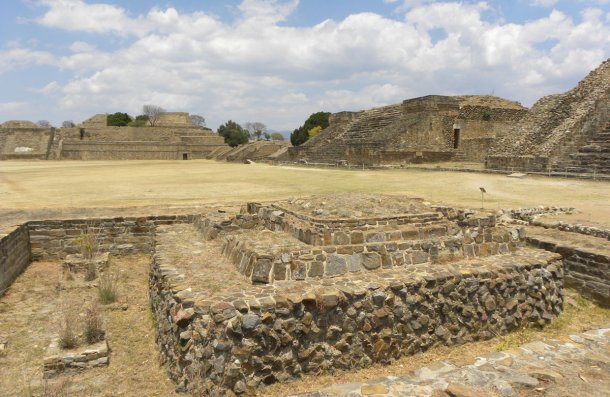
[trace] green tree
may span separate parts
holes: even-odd
[[[309,117],[302,126],[294,130],[290,138],[293,146],[297,146],[302,144],[306,142],[309,138],[309,131],[319,126],[323,129],[327,128],[329,124],[329,119],[330,113],[326,112],[318,112],[309,116]]]
[[[271,133],[270,138],[274,141],[283,141],[285,140],[284,136],[280,133],[274,132],[276,133]]]
[[[249,133],[240,126],[240,125],[233,121],[229,120],[218,128],[218,134],[223,137],[225,142],[230,146],[234,147],[248,142],[249,138]]]
[[[127,126],[132,120],[132,119],[127,113],[117,112],[116,113],[110,114],[107,115],[107,126]]]

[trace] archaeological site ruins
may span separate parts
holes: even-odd
[[[539,207],[486,210],[434,204],[434,192],[424,198],[376,193],[338,193],[314,195],[300,184],[304,197],[288,197],[283,190],[258,202],[255,193],[237,207],[219,203],[170,215],[87,217],[24,218],[0,236],[0,297],[7,292],[34,261],[48,261],[81,278],[94,274],[86,288],[97,288],[113,258],[143,256],[148,277],[145,308],[133,315],[149,316],[157,357],[176,392],[202,396],[264,395],[266,388],[293,382],[304,377],[385,365],[435,349],[485,341],[525,329],[551,327],[567,308],[566,289],[601,310],[610,307],[610,231],[607,227],[549,220],[548,215],[573,214],[574,208]],[[256,141],[232,148],[211,129],[194,125],[188,113],[164,112],[155,127],[108,127],[106,114],[98,114],[72,128],[42,128],[28,121],[8,121],[0,126],[0,160],[219,160],[243,163],[266,162],[318,175],[330,171],[304,168],[310,166],[361,168],[409,168],[412,163],[477,163],[481,167],[467,171],[510,174],[516,172],[610,180],[610,59],[604,62],[569,92],[541,98],[530,110],[512,101],[487,95],[429,95],[374,109],[330,114],[329,126],[298,147],[287,143]],[[520,353],[493,352],[471,365],[436,364],[403,377],[389,376],[378,383],[351,383],[302,395],[307,397],[419,395],[432,396],[481,396],[479,389],[498,391],[494,396],[518,396],[522,387],[545,396],[546,387],[565,378],[550,360],[559,358],[566,372],[581,365],[607,376],[610,370],[610,330],[598,330],[559,341],[526,345]],[[44,379],[112,367],[114,350],[101,331],[86,347],[61,350],[58,336],[39,356]],[[85,256],[92,232],[95,238],[95,255]],[[487,191],[472,181],[475,198]],[[586,389],[589,376],[576,373]],[[0,333],[0,359],[6,345]],[[111,310],[127,310],[127,302]],[[604,181],[576,181],[593,185]],[[56,294],[66,289],[57,283]],[[164,207],[165,214],[178,207]]]
[[[117,256],[141,252],[150,254],[149,300],[154,316],[158,353],[177,389],[201,395],[246,395],[273,383],[293,381],[302,375],[365,368],[377,363],[387,364],[405,355],[417,354],[435,346],[452,346],[495,337],[529,324],[543,327],[563,311],[565,284],[603,305],[610,306],[610,252],[607,247],[608,230],[574,229],[570,241],[556,236],[558,225],[543,225],[537,218],[549,212],[571,211],[557,207],[499,211],[478,211],[434,205],[414,197],[346,193],[284,200],[265,204],[250,202],[234,213],[216,209],[203,214],[133,218],[121,217],[104,219],[32,221],[20,226],[0,240],[0,290],[5,290],[32,260],[60,260],[79,252],[79,240],[89,228],[97,231],[101,251]],[[50,376],[70,368],[74,356],[52,356],[45,358]],[[108,348],[103,344],[101,350],[89,349],[94,364],[108,365]],[[524,227],[529,225],[547,226],[529,236]]]

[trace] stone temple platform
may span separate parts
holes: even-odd
[[[172,378],[179,383],[179,389],[207,395],[247,394],[264,385],[298,378],[302,374],[368,367],[374,363],[388,363],[403,355],[416,354],[437,345],[454,345],[493,337],[529,323],[546,324],[563,309],[563,270],[560,254],[525,247],[525,229],[497,225],[495,215],[431,205],[423,200],[393,196],[344,194],[305,199],[293,199],[268,205],[248,203],[238,215],[219,212],[204,215],[193,223],[157,227],[150,283],[151,303],[156,317],[158,346]]]

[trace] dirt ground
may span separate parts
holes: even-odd
[[[120,272],[118,303],[107,306],[100,306],[110,349],[110,365],[105,368],[96,368],[74,375],[62,375],[45,382],[42,377],[43,359],[50,343],[58,335],[59,323],[66,312],[70,312],[76,315],[75,328],[81,329],[86,308],[97,299],[96,281],[84,282],[82,274],[76,274],[73,280],[68,280],[60,262],[35,262],[21,275],[0,300],[0,343],[7,342],[7,349],[0,354],[0,397],[43,396],[47,397],[82,396],[134,396],[179,396],[173,392],[175,387],[159,364],[154,339],[153,323],[148,301],[148,279],[149,259],[145,256],[132,256],[114,260],[110,270],[115,269]]]
[[[479,187],[486,188],[485,207],[493,209],[544,205],[577,207],[581,222],[593,221],[610,224],[610,182],[530,176],[524,179],[515,179],[500,175],[416,170],[393,170],[373,171],[282,167],[259,164],[248,165],[199,160],[187,161],[78,161],[0,162],[0,226],[28,219],[76,217],[86,215],[147,214],[196,212],[209,205],[281,199],[327,193],[350,192],[371,192],[409,195],[424,198],[431,202],[478,208],[482,205]]]
[[[59,262],[34,262],[17,280],[0,301],[0,343],[7,342],[7,348],[0,356],[0,397],[41,396],[45,397],[60,396],[111,397],[180,396],[173,391],[175,387],[159,364],[154,338],[153,324],[147,298],[149,260],[142,255],[114,259],[111,268],[120,271],[119,302],[102,308],[108,343],[111,350],[109,367],[90,369],[78,374],[63,375],[46,382],[42,380],[42,361],[48,346],[58,333],[58,323],[65,311],[72,311],[82,320],[87,303],[96,299],[95,281],[87,284],[79,274],[69,281]],[[371,380],[406,372],[439,360],[448,360],[457,364],[465,364],[473,361],[476,356],[489,352],[511,349],[530,341],[548,338],[564,338],[568,335],[599,327],[610,327],[610,309],[603,309],[581,298],[573,291],[568,290],[565,311],[554,323],[543,330],[525,329],[488,341],[472,343],[452,348],[439,347],[417,356],[405,357],[388,366],[376,365],[364,370],[309,376],[288,384],[277,384],[258,392],[260,396],[276,397],[319,389],[332,384]]]

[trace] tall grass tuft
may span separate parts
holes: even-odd
[[[105,305],[108,304],[113,303],[117,300],[118,296],[118,292],[119,276],[118,272],[104,272],[99,278],[98,287],[97,285],[99,299],[101,303]]]

